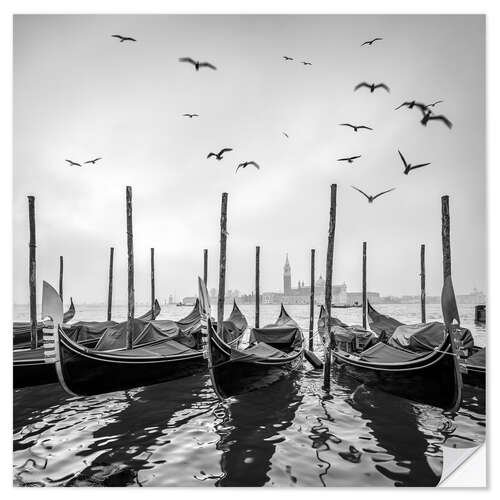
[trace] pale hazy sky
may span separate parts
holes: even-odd
[[[426,243],[428,294],[439,294],[441,286],[440,196],[450,194],[453,274],[456,293],[486,288],[485,92],[484,16],[320,16],[26,15],[14,18],[14,301],[28,302],[28,194],[36,196],[37,228],[37,276],[40,296],[42,279],[57,284],[59,254],[65,258],[65,295],[86,302],[106,300],[109,247],[115,246],[115,298],[122,303],[126,297],[125,185],[133,186],[136,281],[136,300],[149,300],[149,247],[156,247],[157,295],[162,300],[174,291],[178,298],[196,292],[196,276],[202,273],[202,250],[209,248],[209,288],[217,286],[220,198],[223,191],[229,192],[227,288],[249,292],[253,289],[255,245],[261,245],[261,291],[281,291],[284,257],[288,251],[294,287],[299,279],[309,283],[309,251],[317,249],[317,273],[324,275],[331,182],[339,184],[333,282],[346,282],[350,292],[361,288],[361,244],[368,241],[368,289],[385,294],[418,294],[420,243]],[[443,98],[439,110],[455,124],[451,131],[439,122],[422,127],[418,110],[394,110],[402,101],[414,98],[427,103]],[[398,147],[411,163],[433,162],[430,166],[403,176]],[[195,69],[177,60],[184,55],[214,63],[219,70]],[[387,82],[392,93],[352,89],[360,81]],[[395,186],[397,190],[369,204],[350,185],[375,193]],[[64,160],[84,161],[100,155],[104,160],[84,168],[68,167]],[[367,124],[375,130],[356,133],[337,124],[346,122]],[[235,148],[220,163],[206,155],[223,147]],[[260,172],[250,167],[235,174],[236,164],[247,159],[261,164]],[[116,33],[136,37],[138,43],[121,43],[109,36]],[[339,157],[362,154],[355,166],[335,161]],[[377,36],[385,40],[360,48],[361,42]],[[182,113],[199,113],[199,119],[182,118]],[[283,54],[297,59],[292,62],[283,61]]]

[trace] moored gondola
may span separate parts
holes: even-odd
[[[18,346],[13,352],[13,378],[14,388],[19,388],[58,382],[58,379],[54,363],[50,359],[46,359],[43,346],[42,345],[34,350],[28,347],[23,349],[22,346]],[[70,325],[64,324],[61,327],[65,334],[76,343],[87,348],[94,347],[107,329],[119,324],[113,321],[105,321],[101,322],[93,321],[80,321]],[[156,318],[162,310],[156,300],[154,310],[151,309],[138,318],[147,321],[147,318]],[[69,322],[67,312],[63,316],[64,323]],[[48,325],[50,321],[43,321],[39,323],[43,325]],[[39,343],[41,344],[43,339],[40,335]]]
[[[222,339],[215,329],[213,324],[208,318],[206,345],[209,369],[213,386],[219,398],[223,399],[266,387],[299,368],[302,364],[304,348],[303,335],[299,326],[288,314],[282,305],[279,317],[275,322],[262,328],[253,328],[250,332],[249,345],[245,348],[240,348],[230,345]]]
[[[31,348],[31,322],[13,322],[13,344],[15,349]],[[72,298],[70,298],[70,306],[63,316],[63,322],[67,323],[72,320],[75,314],[75,307]],[[41,344],[43,335],[42,329],[45,325],[43,321],[39,321],[37,324],[37,339],[39,344]]]
[[[335,326],[335,322],[330,322],[334,339],[339,335],[340,341],[335,340],[335,344],[332,354],[335,368],[344,370],[358,380],[370,386],[374,386],[387,392],[418,402],[429,404],[449,410],[456,410],[460,404],[462,383],[454,340],[442,324],[435,322],[417,326],[419,328],[400,326],[388,343],[367,341],[369,332],[360,334],[353,329],[343,326]],[[329,341],[327,326],[327,314],[322,307],[318,324],[321,336],[325,342]],[[352,334],[351,339],[346,335],[346,331]]]
[[[485,388],[486,380],[486,349],[474,345],[474,340],[469,330],[465,328],[458,328],[456,331],[456,339],[460,346],[459,352],[460,356],[460,370],[462,374],[463,383],[469,385],[481,388]],[[392,336],[397,327],[405,324],[389,316],[380,313],[373,308],[368,301],[368,315],[370,328],[377,333],[384,336],[388,339]]]
[[[203,356],[201,336],[202,332],[201,317],[197,302],[190,314],[181,321],[161,320],[146,321],[135,318],[132,323],[132,349],[126,349],[127,322],[116,324],[106,330],[93,349],[78,344],[69,337],[62,328],[58,328],[53,334],[54,351],[51,351],[52,340],[49,336],[45,345],[47,358],[54,360],[59,381],[68,393],[78,395],[94,395],[164,382],[206,370],[206,361]],[[53,294],[56,290],[44,283],[44,292]]]

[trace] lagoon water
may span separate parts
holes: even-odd
[[[442,446],[471,447],[484,441],[486,425],[485,391],[465,387],[462,407],[454,414],[423,404],[417,404],[365,386],[344,375],[333,377],[330,395],[321,390],[322,372],[314,369],[306,362],[303,369],[269,387],[223,403],[219,402],[211,387],[208,373],[141,388],[92,397],[70,397],[56,384],[14,390],[14,484],[37,486],[335,486],[433,486],[440,481],[442,467]],[[384,304],[375,306],[380,311],[409,324],[419,322],[419,304]],[[459,305],[462,325],[470,329],[477,345],[486,346],[486,328],[474,323],[474,308],[470,305]],[[74,320],[105,320],[105,308],[101,306],[77,306]],[[287,306],[288,313],[303,327],[307,337],[309,306]],[[348,324],[360,324],[360,309],[332,309],[332,313]],[[181,319],[191,308],[163,306],[160,318]],[[273,322],[279,313],[279,305],[261,306],[261,325]],[[428,321],[442,319],[439,304],[427,304]],[[27,307],[15,307],[14,320],[27,320]],[[115,307],[113,320],[125,320],[126,307]],[[240,308],[252,325],[254,308],[243,304]],[[321,356],[320,344],[315,341],[315,348]]]

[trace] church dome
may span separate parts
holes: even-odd
[[[321,275],[320,276],[315,283],[316,287],[324,287],[325,285],[325,281]]]

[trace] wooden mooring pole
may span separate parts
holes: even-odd
[[[204,249],[203,253],[204,253],[203,275],[203,279],[206,286],[207,285],[208,269],[208,249]]]
[[[255,263],[255,328],[259,328],[260,324],[260,246],[256,246]]]
[[[112,303],[113,281],[113,268],[114,248],[111,246],[110,251],[109,267],[108,288],[108,296],[107,317],[107,321],[111,321],[112,313]]]
[[[449,198],[447,194],[441,198],[442,212],[442,240],[443,262],[443,276],[444,280],[451,275],[451,257],[450,234],[450,228],[449,205]]]
[[[367,309],[367,282],[366,278],[367,268],[367,259],[366,257],[367,243],[363,241],[363,259],[362,282],[362,323],[363,329],[366,329],[367,323],[366,325]]]
[[[127,334],[126,343],[127,349],[132,349],[135,310],[134,281],[134,266],[133,243],[132,207],[132,190],[131,186],[126,186],[126,207],[127,229],[127,243],[128,265],[128,303],[127,326]]]
[[[420,292],[421,298],[421,323],[426,323],[426,292],[425,288],[426,286],[425,279],[426,281],[425,270],[425,244],[421,244],[420,255],[420,261],[421,271],[420,275],[421,293]]]
[[[311,249],[311,253],[310,258],[311,261],[310,266],[310,307],[309,330],[309,350],[312,351],[314,350],[313,340],[314,330],[314,315],[315,277],[315,249]]]
[[[35,200],[34,196],[28,196],[29,216],[29,279],[30,301],[30,332],[31,348],[35,350],[38,346],[37,331],[37,316],[36,293],[36,245],[35,210]]]
[[[151,308],[153,316],[153,320],[155,316],[155,274],[154,253],[154,248],[150,248],[151,256]]]
[[[62,302],[63,300],[63,256],[60,256],[59,263],[59,295],[61,299]]]
[[[328,392],[330,391],[331,371],[331,353],[334,340],[333,336],[330,330],[331,318],[332,291],[334,242],[336,221],[336,199],[337,187],[336,183],[331,185],[330,202],[330,215],[329,222],[328,243],[326,261],[325,306],[327,317],[327,327],[329,334],[329,342],[325,351],[324,378],[323,389]]]
[[[220,226],[220,249],[219,272],[219,286],[218,297],[217,320],[218,335],[222,335],[223,321],[224,312],[225,292],[226,257],[227,229],[227,211],[228,193],[222,193]]]

